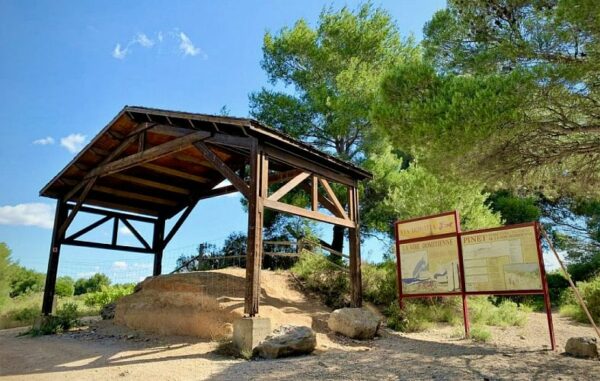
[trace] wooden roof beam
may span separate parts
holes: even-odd
[[[203,155],[207,160],[213,164],[214,168],[218,171],[236,187],[238,191],[244,195],[247,199],[249,197],[250,187],[224,162],[205,144],[202,142],[197,142],[193,144]]]
[[[144,163],[140,165],[143,168],[159,173],[175,177],[178,177],[187,180],[200,183],[209,183],[210,179],[178,170],[151,163]]]

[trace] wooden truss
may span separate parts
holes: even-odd
[[[365,175],[355,176],[340,163],[289,138],[283,139],[272,130],[232,118],[205,117],[184,119],[179,113],[163,112],[142,113],[139,109],[126,108],[73,162],[42,190],[42,195],[57,198],[57,204],[43,305],[43,314],[51,313],[61,245],[68,245],[154,254],[154,276],[161,273],[163,251],[200,200],[238,191],[248,200],[248,243],[246,274],[245,315],[254,316],[258,313],[260,292],[260,273],[263,251],[262,230],[265,208],[349,228],[350,242],[350,273],[352,289],[352,305],[360,306],[362,302],[360,266],[360,246],[357,184]],[[86,240],[84,236],[100,226],[112,222],[111,242],[103,243]],[[100,216],[98,220],[72,233],[66,234],[80,211]],[[118,241],[118,224],[124,224],[138,241],[138,246],[121,245]],[[291,192],[306,192],[311,202],[308,208],[286,203],[286,197]],[[153,225],[152,242],[147,242],[131,222],[142,222]],[[170,232],[165,232],[165,221],[179,214]],[[218,186],[226,179],[231,185]],[[337,197],[344,193],[344,203]]]

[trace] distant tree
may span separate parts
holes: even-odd
[[[179,269],[179,272],[202,271],[215,268],[219,268],[219,262],[215,260],[202,260],[202,258],[209,257],[213,258],[223,255],[221,251],[217,249],[217,246],[211,243],[205,242],[198,245],[196,253],[192,255],[180,255],[176,262],[176,269]]]
[[[67,276],[62,276],[57,279],[55,289],[55,295],[62,297],[69,297],[74,295],[74,281],[71,277]]]
[[[2,306],[5,302],[9,296],[10,292],[10,278],[12,270],[11,251],[5,243],[1,241],[0,246],[0,306]]]
[[[31,269],[28,269],[20,265],[14,264],[10,277],[10,296],[14,297],[27,294],[34,292],[39,292],[43,290],[45,278],[44,274]]]
[[[86,293],[95,292],[101,291],[102,286],[108,287],[111,283],[110,279],[105,274],[97,273],[89,278],[81,278],[76,281],[74,285],[74,295],[81,295]]]

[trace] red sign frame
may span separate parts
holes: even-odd
[[[468,312],[467,297],[473,295],[543,295],[548,324],[551,347],[554,351],[556,347],[551,311],[551,307],[541,246],[540,229],[539,223],[535,222],[511,225],[501,227],[486,229],[482,229],[465,232],[461,232],[459,215],[457,211],[452,211],[429,216],[394,222],[394,230],[396,250],[396,261],[398,300],[401,309],[403,306],[402,300],[406,298],[440,297],[453,296],[461,296],[462,300],[463,316],[466,336],[469,337],[470,331]],[[462,242],[462,237],[474,234],[514,229],[524,227],[533,227],[535,234],[538,262],[542,288],[538,289],[514,290],[501,290],[467,291],[466,286]],[[403,244],[427,241],[446,238],[456,236],[458,248],[460,291],[433,293],[407,294],[403,292],[402,285],[401,258],[400,245]],[[424,220],[453,214],[455,218],[456,232],[447,234],[431,235],[423,237],[407,239],[401,239],[398,235],[398,225],[403,223]]]

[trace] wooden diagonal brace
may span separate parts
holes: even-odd
[[[234,187],[247,198],[249,198],[250,188],[235,172],[212,151],[207,145],[202,142],[197,142],[193,144],[198,150],[214,167],[218,171],[228,180],[229,180]]]
[[[311,175],[307,172],[302,172],[290,180],[270,196],[269,195],[268,200],[277,201],[280,199]]]
[[[337,197],[333,191],[327,180],[322,178],[319,178],[319,180],[329,196],[330,199],[333,203],[335,207],[338,212],[342,217],[342,218],[349,219],[347,214]]]

